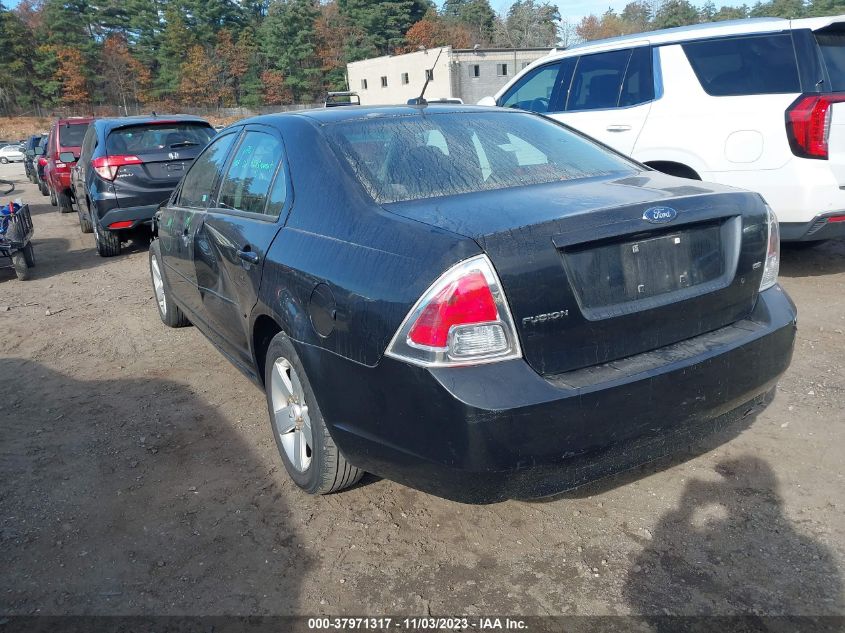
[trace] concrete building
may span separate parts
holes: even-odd
[[[349,89],[358,93],[362,105],[391,104],[405,103],[410,99],[419,96],[428,73],[433,73],[424,97],[430,100],[441,98],[460,98],[466,103],[475,104],[481,97],[492,95],[522,69],[535,60],[549,53],[549,49],[453,49],[449,47],[442,47],[393,56],[384,56],[347,64],[347,77]]]

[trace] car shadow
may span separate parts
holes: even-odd
[[[793,278],[833,274],[845,271],[845,238],[826,241],[815,245],[798,243],[782,243],[780,269],[780,276]]]
[[[162,377],[79,380],[29,360],[13,358],[0,361],[0,380],[5,387],[0,398],[0,443],[4,459],[0,460],[0,589],[0,613],[4,615],[173,615],[266,614],[269,604],[273,614],[294,614],[300,597],[300,581],[313,565],[283,500],[283,472],[262,462],[231,424],[187,386]]]
[[[93,236],[85,235],[86,244],[90,244],[90,248],[78,249],[72,249],[70,240],[63,238],[39,238],[37,232],[32,241],[35,256],[36,266],[30,270],[30,280],[45,279],[70,271],[81,271],[96,268],[103,264],[106,260],[98,255],[95,249]],[[116,260],[128,254],[147,251],[150,243],[143,239],[134,239],[122,245],[121,253]],[[17,279],[12,268],[0,268],[0,282]],[[3,256],[0,260],[0,266],[4,266],[11,261]]]
[[[640,537],[643,552],[632,562],[623,589],[623,596],[634,613],[646,615],[658,631],[715,630],[720,627],[713,621],[688,622],[686,628],[667,616],[680,615],[819,616],[840,616],[843,612],[842,580],[834,554],[827,546],[800,532],[785,514],[775,473],[767,461],[748,453],[738,458],[724,460],[716,464],[714,478],[692,478],[684,487],[678,506],[660,519],[650,540]],[[757,628],[741,630],[820,630],[814,622],[799,623],[781,629]],[[740,630],[740,626],[722,623],[732,630]]]

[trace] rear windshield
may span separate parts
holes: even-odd
[[[727,96],[790,93],[801,93],[797,62],[791,34],[780,34],[719,39],[686,43],[682,47],[703,89],[711,96]]]
[[[828,73],[831,84],[829,88],[832,91],[841,91],[845,90],[845,31],[839,30],[834,32],[816,33],[816,38],[820,48]]]
[[[108,155],[131,154],[146,154],[191,148],[202,149],[215,134],[214,130],[210,125],[203,123],[172,123],[168,124],[145,124],[119,128],[113,131],[108,135],[106,143],[106,151]]]
[[[59,142],[61,147],[80,147],[83,139],[88,128],[88,123],[84,124],[65,124],[60,126],[59,131]]]
[[[520,113],[429,113],[423,116],[391,117],[349,121],[326,127],[332,143],[347,161],[359,180],[377,202],[388,203],[567,180],[634,171],[633,164],[557,124],[537,116]]]

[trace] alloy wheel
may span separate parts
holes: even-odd
[[[167,307],[164,286],[162,277],[158,262],[156,257],[151,257],[151,271],[155,294],[162,316],[167,316]]]
[[[278,358],[274,364],[271,374],[271,399],[274,431],[278,434],[281,444],[290,463],[299,472],[307,471],[311,463],[313,452],[313,434],[302,384],[292,364],[286,358]]]

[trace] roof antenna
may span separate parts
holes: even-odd
[[[444,49],[441,47],[439,52],[431,69],[426,71],[426,79],[419,97],[410,99],[407,102],[408,105],[417,105],[422,106],[427,105],[428,102],[424,99],[424,95],[430,80],[433,76],[433,72],[440,57]]]

